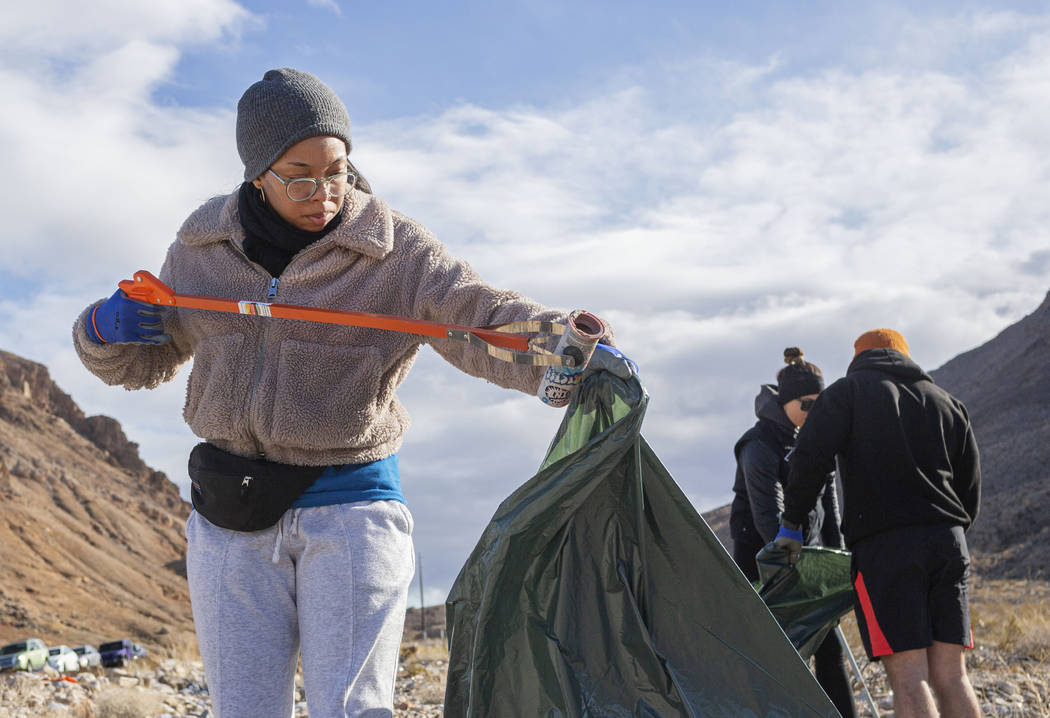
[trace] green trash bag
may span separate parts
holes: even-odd
[[[803,659],[811,657],[829,632],[833,630],[841,617],[853,608],[853,592],[850,569],[851,553],[844,551],[819,547],[804,547],[796,564],[789,564],[787,551],[769,543],[756,557],[761,585],[758,592]]]
[[[738,717],[838,716],[834,708],[769,611],[639,433],[648,398],[637,380],[625,381],[599,371],[577,391],[540,470],[500,505],[454,584],[446,603],[450,654],[444,715],[458,717],[519,716],[557,718],[715,716]]]

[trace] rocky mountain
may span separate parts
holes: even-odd
[[[190,509],[166,475],[151,469],[140,459],[136,444],[128,440],[118,422],[106,416],[87,416],[51,379],[46,367],[0,350],[0,552],[0,644],[34,635],[51,644],[97,643],[113,638],[130,637],[148,647],[185,646],[192,641],[192,620],[185,577],[183,522]]]
[[[728,504],[703,513],[702,516],[706,522],[726,549],[732,551],[731,539],[729,526],[730,510],[730,506]]]
[[[979,569],[989,577],[1050,579],[1050,451],[1050,293],[1035,311],[981,346],[957,356],[931,374],[936,382],[964,402],[969,412],[981,454],[982,472],[982,508],[969,537]]]
[[[989,579],[1050,579],[1050,458],[1050,293],[1035,311],[979,347],[959,355],[931,373],[936,383],[961,400],[968,409],[980,450],[982,470],[982,501],[980,515],[967,537],[977,572]],[[729,505],[706,512],[704,518],[726,546],[730,546],[728,526]]]

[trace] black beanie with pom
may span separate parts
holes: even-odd
[[[805,361],[802,351],[796,347],[790,347],[784,350],[784,360],[787,365],[777,373],[778,389],[778,401],[782,405],[800,397],[820,393],[824,388],[824,380],[822,372],[815,364]]]

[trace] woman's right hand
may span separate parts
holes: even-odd
[[[614,347],[600,343],[595,346],[594,351],[582,374],[581,381],[598,371],[609,371],[621,379],[627,381],[638,373],[638,368],[635,362]]]
[[[171,336],[163,332],[163,313],[168,309],[132,300],[119,288],[109,299],[93,308],[87,319],[86,327],[89,337],[97,343],[137,343],[164,344],[171,341]]]

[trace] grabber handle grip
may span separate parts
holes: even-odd
[[[140,270],[133,275],[133,280],[123,280],[118,283],[119,288],[132,300],[157,305],[170,306],[175,304],[173,290],[148,271]]]

